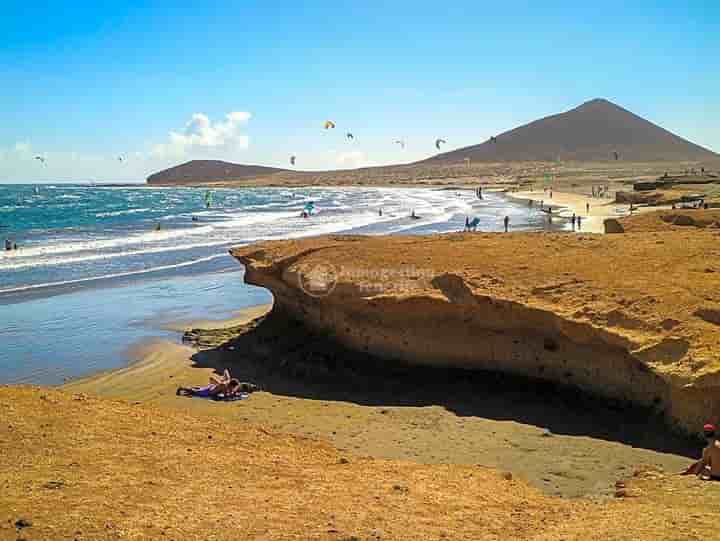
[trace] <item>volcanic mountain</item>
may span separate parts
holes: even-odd
[[[720,155],[686,140],[604,99],[594,99],[566,112],[546,117],[503,133],[483,143],[436,155],[420,163],[456,163],[468,159],[481,162],[570,160],[575,161],[612,161],[619,160],[637,162],[662,160],[667,161],[699,161],[720,159]]]
[[[223,183],[244,185],[337,184],[351,184],[381,182],[401,182],[432,178],[453,178],[457,175],[466,175],[469,170],[464,164],[468,158],[474,167],[492,166],[503,163],[532,161],[543,162],[560,160],[590,162],[659,162],[658,167],[666,167],[664,162],[720,162],[720,155],[686,140],[604,99],[595,99],[566,112],[546,117],[503,133],[483,143],[440,154],[414,163],[337,171],[299,171],[255,165],[244,165],[212,160],[193,160],[151,175],[147,180],[150,184],[170,185]],[[486,170],[476,174],[487,174]]]

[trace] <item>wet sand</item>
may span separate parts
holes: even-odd
[[[297,434],[330,442],[342,451],[357,455],[435,463],[478,464],[510,472],[547,493],[571,497],[601,497],[613,494],[615,480],[629,476],[636,467],[649,464],[670,472],[682,469],[699,447],[668,432],[660,421],[639,410],[629,410],[545,383],[484,373],[453,370],[412,370],[380,368],[378,361],[346,351],[276,315],[247,322],[269,307],[257,307],[223,326],[215,324],[216,330],[198,329],[187,335],[198,347],[165,341],[142,344],[130,353],[138,361],[124,369],[72,382],[65,389],[226,418],[237,422],[239,436],[246,423],[263,426],[274,432]],[[241,402],[226,403],[174,396],[178,385],[204,385],[209,375],[226,367],[239,379],[261,384],[265,390]]]

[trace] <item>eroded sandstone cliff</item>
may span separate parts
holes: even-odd
[[[328,334],[345,345],[386,358],[390,362],[498,370],[565,383],[604,396],[648,406],[664,412],[669,423],[686,432],[695,433],[703,423],[720,417],[720,232],[694,229],[690,231],[649,232],[610,236],[533,233],[504,235],[466,234],[419,237],[360,237],[334,236],[303,240],[268,242],[235,249],[231,253],[246,266],[246,282],[269,288],[275,297],[275,309]]]

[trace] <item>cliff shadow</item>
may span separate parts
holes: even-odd
[[[376,407],[413,406],[440,406],[462,417],[474,417],[533,425],[559,435],[584,436],[680,456],[697,457],[700,448],[697,441],[672,433],[658,412],[585,393],[575,388],[541,380],[487,371],[411,366],[344,348],[330,337],[313,332],[297,321],[273,312],[248,324],[230,329],[189,331],[183,338],[201,349],[191,357],[196,366],[213,368],[219,373],[227,367],[237,379],[259,384],[263,390],[278,395],[325,401],[341,401]]]

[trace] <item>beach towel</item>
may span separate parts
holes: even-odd
[[[220,401],[229,402],[247,399],[250,395],[247,393],[235,393],[237,394],[228,395],[220,394],[210,397],[211,398],[216,401]]]

